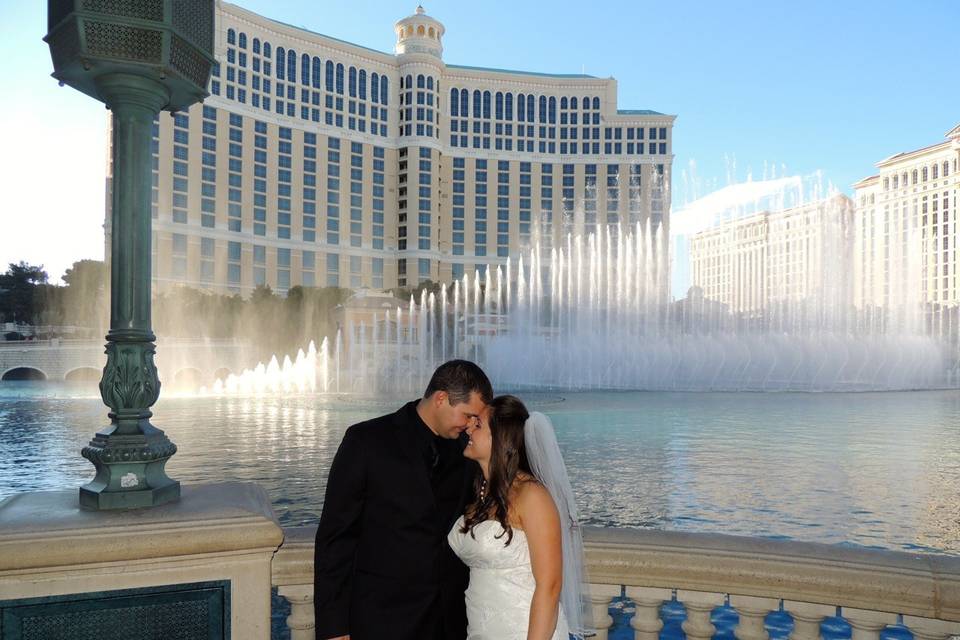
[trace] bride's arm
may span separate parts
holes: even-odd
[[[557,623],[562,582],[562,540],[558,512],[550,495],[541,484],[530,482],[523,485],[517,497],[517,515],[527,538],[531,560],[531,566],[536,585],[531,602],[529,623],[527,636],[528,640],[548,640],[553,636]]]

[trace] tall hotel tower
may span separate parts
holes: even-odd
[[[234,5],[217,2],[216,65],[205,102],[175,115],[161,114],[153,130],[153,275],[157,291],[178,283],[219,292],[247,295],[260,284],[282,293],[294,285],[384,288],[411,286],[425,280],[448,281],[516,256],[529,242],[557,243],[567,230],[589,233],[608,221],[662,227],[665,239],[669,213],[673,117],[648,110],[617,110],[617,81],[578,74],[558,75],[444,64],[442,57],[444,26],[421,9],[395,24],[395,54],[384,53],[271,20]]]

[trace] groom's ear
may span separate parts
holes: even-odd
[[[434,392],[434,402],[437,408],[441,407],[444,403],[448,401],[448,395],[446,391],[441,390]]]

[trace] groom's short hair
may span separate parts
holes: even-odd
[[[485,404],[490,404],[493,399],[493,393],[492,386],[488,378],[481,368],[473,362],[465,360],[451,360],[439,366],[432,375],[424,395],[425,399],[438,391],[447,392],[450,405],[469,402],[471,392],[477,392]]]

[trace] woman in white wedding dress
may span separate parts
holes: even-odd
[[[477,462],[482,472],[476,480],[474,497],[447,537],[452,549],[470,569],[470,582],[465,594],[468,621],[467,640],[567,640],[571,636],[583,638],[582,601],[582,546],[571,489],[552,427],[544,414],[529,414],[521,401],[513,396],[499,396],[476,424],[468,429],[469,440],[463,455]]]

